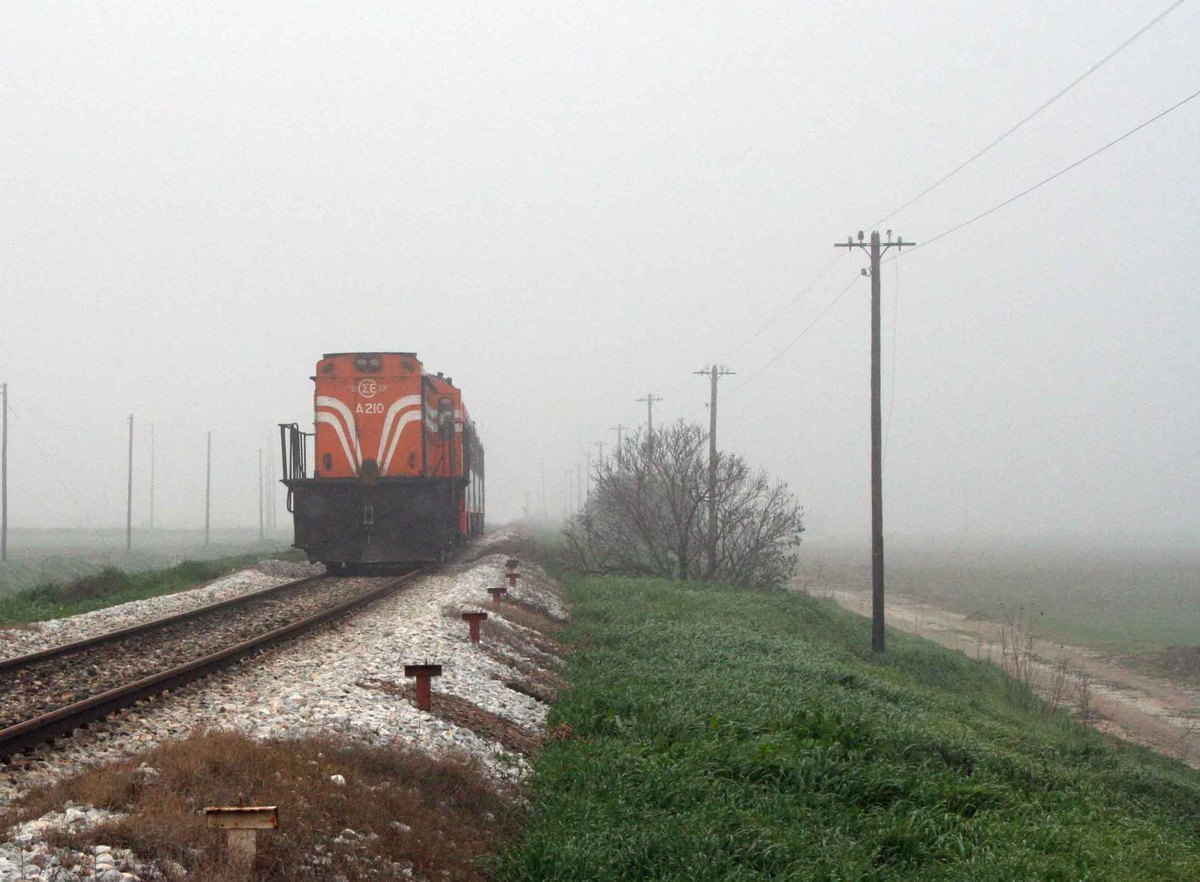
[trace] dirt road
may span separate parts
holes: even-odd
[[[909,596],[891,592],[886,607],[888,626],[933,640],[977,658],[987,658],[1000,665],[1053,702],[1071,708],[1099,730],[1142,744],[1200,769],[1200,689],[1135,671],[1114,657],[1102,655],[1091,649],[1037,638],[1035,621],[1004,624],[974,618],[941,608]],[[806,591],[815,596],[828,597],[853,612],[870,616],[871,592],[844,586],[808,587]]]

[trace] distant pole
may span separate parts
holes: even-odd
[[[585,492],[582,470],[582,465],[577,462],[576,469],[576,484],[577,510],[582,510],[584,506]],[[590,454],[589,456],[589,465],[590,463]]]
[[[269,457],[267,461],[268,465],[267,476],[267,503],[268,529],[273,532],[275,531],[277,522],[276,513],[276,502],[275,483],[274,460]]]
[[[210,543],[210,522],[211,500],[211,465],[212,433],[208,431],[207,436],[206,471],[205,523],[205,535],[204,544],[206,548]]]
[[[709,376],[711,381],[708,480],[709,524],[708,537],[708,578],[712,578],[716,570],[717,562],[717,499],[716,488],[717,466],[717,395],[719,378],[723,376],[733,375],[733,371],[715,364],[709,369],[693,372],[698,375]]]
[[[265,508],[263,464],[263,452],[261,448],[258,451],[258,495],[259,507],[259,542],[262,543],[265,538]]]
[[[859,230],[857,242],[850,236],[845,243],[836,243],[834,247],[858,248],[869,252],[871,264],[870,274],[872,291],[871,312],[871,446],[872,548],[872,650],[879,653],[885,651],[884,624],[884,561],[882,495],[882,431],[881,406],[881,255],[893,246],[900,248],[915,245],[901,239],[893,241],[890,229],[882,249],[878,230],[871,233],[869,247],[864,241],[864,234]]]
[[[132,506],[133,484],[133,439],[134,419],[132,413],[129,417],[128,448],[127,493],[127,538],[126,545],[127,551],[131,551],[132,539]]]
[[[0,408],[3,412],[2,421],[2,430],[0,430],[0,560],[7,560],[8,495],[7,466],[8,438],[8,384],[4,383],[0,385]]]
[[[655,396],[653,393],[648,393],[644,398],[636,399],[640,402],[645,402],[647,405],[647,438],[648,446],[653,447],[653,403],[660,402],[664,399]]]
[[[155,524],[155,436],[154,423],[150,423],[150,488],[149,511],[149,528],[153,531]]]
[[[623,432],[625,428],[624,423],[619,423],[618,425],[609,429],[617,432],[617,450],[616,455],[618,466],[620,466],[622,462],[623,452]]]
[[[541,481],[541,516],[543,520],[547,517],[546,497],[546,482],[545,463],[544,450],[540,459]]]

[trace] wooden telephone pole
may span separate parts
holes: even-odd
[[[134,418],[131,413],[128,422],[129,426],[128,449],[127,496],[127,515],[126,546],[127,552],[131,550],[132,540],[132,506],[133,484],[133,454],[134,432]]]
[[[155,439],[154,422],[150,423],[150,478],[149,485],[150,489],[149,506],[149,529],[153,531],[155,526]]]
[[[7,560],[8,497],[7,464],[8,442],[8,383],[0,384],[0,410],[2,410],[2,438],[0,438],[0,560]]]
[[[265,498],[264,475],[263,450],[260,447],[258,451],[258,491],[259,513],[259,543],[263,544],[265,536]]]
[[[871,232],[869,244],[865,243],[863,231],[859,231],[857,242],[850,236],[845,243],[836,243],[834,247],[859,248],[869,253],[871,262],[870,276],[872,292],[871,313],[871,444],[872,552],[872,650],[881,653],[885,650],[884,623],[884,562],[882,496],[882,432],[881,409],[881,257],[890,247],[912,247],[915,243],[892,239],[892,231],[888,230],[886,243],[881,243],[878,231]]]
[[[708,480],[709,523],[708,538],[708,579],[712,578],[717,566],[717,500],[716,487],[717,465],[717,398],[719,377],[733,375],[734,372],[725,367],[714,364],[710,368],[694,372],[697,376],[709,376],[711,381]]]
[[[640,402],[645,402],[647,405],[647,444],[651,449],[653,445],[653,404],[656,402],[661,402],[663,399],[654,395],[653,393],[648,393],[645,397],[637,399]]]
[[[622,465],[623,447],[623,433],[626,426],[622,423],[620,423],[616,426],[610,428],[617,433],[617,441],[616,456],[618,466]]]
[[[204,544],[207,548],[210,543],[210,522],[211,500],[211,465],[212,433],[208,431],[207,436],[206,469],[206,486],[205,509],[205,535]]]

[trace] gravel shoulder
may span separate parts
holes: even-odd
[[[555,679],[558,657],[546,650],[546,639],[521,621],[531,610],[560,621],[568,615],[557,586],[536,564],[523,560],[511,605],[492,606],[486,589],[504,584],[505,549],[520,539],[513,531],[498,530],[470,550],[475,559],[446,566],[435,574],[417,577],[404,588],[364,610],[122,714],[0,768],[0,809],[27,790],[63,779],[86,768],[128,757],[201,729],[230,729],[261,739],[329,735],[370,744],[403,744],[434,756],[470,757],[485,775],[503,787],[521,780],[530,768],[519,746],[541,740],[549,707],[530,678]],[[133,603],[46,625],[27,635],[21,652],[63,642],[306,575],[289,567],[287,572],[242,571],[198,590]],[[440,662],[444,674],[434,682],[434,713],[417,710],[409,696],[404,664]],[[491,614],[482,645],[471,644],[460,612],[479,609]],[[438,697],[451,697],[444,712],[439,715]],[[491,721],[476,732],[470,722]]]

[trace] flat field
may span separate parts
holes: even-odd
[[[1018,618],[1036,622],[1037,633],[1116,652],[1153,654],[1169,646],[1200,647],[1200,549],[1077,549],[1008,541],[958,543],[906,540],[888,543],[885,550],[888,588],[960,613],[1002,622]],[[834,542],[807,542],[802,549],[797,584],[818,595],[824,586],[866,587],[870,582],[870,547]]]
[[[127,573],[172,567],[186,560],[203,561],[260,552],[286,549],[290,545],[291,535],[280,533],[268,536],[265,543],[258,543],[257,530],[213,530],[210,545],[205,546],[202,530],[134,530],[133,551],[126,552],[124,530],[46,529],[22,529],[9,531],[9,560],[0,563],[0,598],[46,583],[63,583],[99,572],[106,567],[116,567]]]

